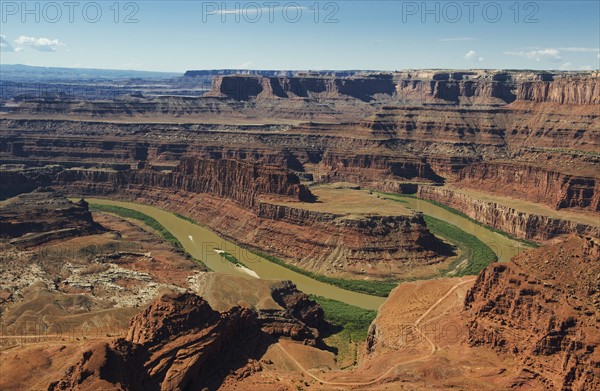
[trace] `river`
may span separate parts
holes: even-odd
[[[169,231],[179,240],[186,251],[196,258],[201,260],[214,271],[232,274],[249,278],[253,278],[247,272],[222,258],[215,250],[223,250],[233,255],[241,262],[257,274],[263,279],[272,280],[292,280],[300,290],[306,293],[322,296],[366,309],[377,310],[386,298],[373,296],[345,290],[332,285],[320,282],[259,257],[249,251],[221,238],[211,230],[192,223],[169,212],[147,205],[109,200],[91,198],[86,200],[93,204],[98,204],[118,206],[138,211],[155,219]]]
[[[262,279],[273,280],[292,280],[300,290],[306,293],[322,296],[366,309],[377,310],[386,298],[378,297],[345,290],[329,284],[323,283],[268,261],[233,243],[223,239],[207,228],[194,224],[171,213],[151,206],[136,203],[90,198],[89,203],[118,206],[138,211],[152,217],[160,223],[178,239],[186,251],[196,258],[201,260],[214,271],[242,276],[248,278],[256,278],[246,270],[235,265],[221,257],[215,250],[225,251],[233,255]],[[451,212],[424,201],[406,197],[404,206],[408,206],[413,209],[455,225],[467,232],[474,235],[491,247],[501,261],[507,261],[514,255],[525,248],[521,243],[504,237]]]
[[[522,243],[495,232],[466,218],[460,216],[445,209],[423,200],[409,197],[402,197],[403,206],[423,213],[456,226],[466,232],[475,236],[492,249],[497,256],[500,262],[508,262],[514,256],[530,247]]]

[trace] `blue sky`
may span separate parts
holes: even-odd
[[[76,1],[73,7],[62,1],[30,1],[24,10],[23,2],[1,0],[1,62],[7,64],[168,71],[184,71],[189,69],[238,68],[261,69],[370,69],[393,70],[416,68],[471,68],[566,69],[571,70],[598,69],[600,61],[600,8],[599,1],[407,1],[242,1],[233,2],[181,1]]]

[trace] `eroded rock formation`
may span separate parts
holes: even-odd
[[[354,98],[364,101],[402,99],[417,102],[435,102],[479,104],[505,104],[520,100],[525,101],[591,105],[600,103],[600,80],[598,76],[590,73],[582,76],[556,73],[529,73],[486,71],[456,72],[415,71],[406,72],[356,75],[345,78],[322,76],[225,75],[215,76],[212,90],[206,96],[228,98],[241,101],[253,99],[317,98],[340,99]]]
[[[418,191],[419,197],[449,206],[465,214],[469,217],[484,224],[523,239],[543,241],[561,235],[573,233],[600,237],[600,227],[598,223],[594,225],[586,224],[564,219],[554,218],[532,212],[526,212],[495,202],[478,199],[474,196],[464,194],[454,190],[427,186],[421,186]],[[533,193],[540,190],[539,189],[532,189]]]
[[[139,197],[142,190],[135,183],[144,181],[153,186],[199,191],[233,200],[237,204],[260,208],[255,195],[262,193],[305,200],[311,197],[299,181],[329,182],[350,181],[365,187],[386,191],[415,193],[420,185],[447,184],[539,203],[560,210],[598,213],[600,206],[599,174],[598,72],[456,71],[414,70],[394,73],[352,72],[345,74],[316,74],[257,72],[235,75],[228,72],[189,73],[188,78],[217,74],[212,92],[201,98],[159,97],[106,101],[21,101],[6,108],[6,118],[0,119],[0,163],[25,166],[20,169],[26,173],[32,166],[62,165],[65,185],[74,181],[85,194],[108,194],[117,190]],[[552,221],[533,211],[516,223],[509,214],[497,222],[523,238],[548,238],[566,232],[585,233],[585,229],[562,218]],[[14,193],[32,190],[31,178],[40,174],[7,172],[2,179]],[[192,178],[198,171],[213,173],[200,182]],[[241,174],[234,178],[222,176],[233,168]],[[61,168],[45,167],[54,175]],[[490,212],[481,216],[491,223]],[[496,214],[507,209],[498,204]],[[478,206],[465,204],[465,211]],[[242,185],[245,190],[227,190]],[[251,179],[266,178],[255,184]],[[143,115],[143,124],[135,120]]]
[[[465,300],[465,311],[470,320],[468,324],[469,342],[472,346],[486,346],[512,354],[523,369],[551,389],[590,390],[600,388],[600,359],[599,352],[600,330],[596,317],[599,310],[600,294],[600,241],[596,238],[574,236],[563,242],[536,250],[529,251],[516,256],[511,264],[501,263],[492,265],[481,272]]]
[[[512,163],[495,162],[472,164],[459,171],[456,185],[478,189],[485,189],[495,193],[509,196],[518,193],[522,199],[545,204],[555,209],[568,208],[588,209],[596,212],[600,211],[600,182],[596,178],[565,174],[555,170],[549,170],[529,164],[525,165]]]
[[[62,195],[49,188],[40,188],[33,192],[24,194],[8,199],[0,205],[0,238],[12,239],[11,243],[20,246],[26,246],[40,244],[46,241],[104,232],[104,228],[93,220],[86,201],[82,200],[74,204]]]
[[[277,167],[228,159],[186,158],[172,171],[155,171],[142,164],[140,169],[121,170],[77,169],[26,171],[3,171],[0,175],[4,184],[23,183],[53,184],[66,192],[89,196],[106,196],[145,202],[191,217],[214,230],[224,237],[254,248],[268,249],[269,253],[294,262],[305,268],[330,274],[334,264],[351,275],[371,272],[378,278],[395,274],[410,264],[428,265],[442,261],[445,256],[441,242],[427,231],[423,216],[419,214],[395,216],[368,215],[354,216],[350,214],[311,211],[294,206],[296,201],[313,202],[314,197],[307,187],[299,183],[298,176]],[[282,200],[295,202],[283,205],[275,202]]]
[[[243,206],[252,207],[256,204],[258,195],[284,196],[298,201],[313,202],[314,198],[306,186],[301,185],[297,176],[278,167],[272,166],[265,166],[253,163],[229,159],[184,158],[172,172],[162,171],[155,171],[143,164],[140,169],[118,171],[108,170],[82,170],[76,169],[64,170],[54,179],[58,184],[65,185],[74,184],[81,187],[79,191],[83,194],[106,193],[116,192],[131,185],[152,188],[176,189],[185,192],[211,194],[218,197],[230,199]]]
[[[260,317],[250,309],[235,307],[223,313],[216,312],[200,297],[190,293],[165,295],[155,301],[144,311],[132,319],[126,337],[97,345],[84,353],[82,359],[74,366],[68,369],[63,377],[50,385],[49,390],[96,390],[100,389],[151,390],[216,389],[227,378],[240,378],[262,369],[258,360],[267,346],[277,338],[283,336],[306,342],[303,337],[319,338],[318,329],[308,327],[307,322],[325,326],[322,310],[291,284],[287,284],[276,290],[277,297],[285,306],[286,310]]]

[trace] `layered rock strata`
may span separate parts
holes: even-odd
[[[378,100],[405,100],[417,102],[433,102],[491,104],[505,104],[517,101],[552,102],[563,104],[576,104],[591,105],[600,103],[600,79],[597,74],[590,73],[581,75],[554,73],[534,73],[528,74],[496,71],[442,72],[415,71],[407,72],[355,75],[345,78],[321,76],[271,76],[249,75],[221,75],[215,76],[212,89],[205,96],[228,98],[241,101],[253,99],[281,99],[296,98],[347,99],[352,98],[364,101]]]
[[[55,164],[74,169],[68,175],[85,177],[82,168],[107,172],[92,174],[104,179],[86,190],[102,189],[110,181],[129,182],[133,168],[146,161],[156,170],[138,170],[134,176],[153,182],[195,188],[193,180],[179,183],[183,168],[177,164],[188,155],[269,166],[282,166],[307,181],[325,182],[350,181],[369,188],[397,192],[415,192],[418,185],[454,183],[458,186],[545,204],[552,208],[598,213],[600,205],[599,174],[600,123],[598,113],[598,72],[459,71],[413,70],[393,73],[353,72],[343,75],[257,72],[238,76],[218,72],[212,93],[203,98],[157,97],[130,100],[67,102],[56,100],[19,101],[8,107],[0,122],[3,132],[0,138],[0,163],[29,167]],[[212,170],[216,179],[206,185],[215,188],[213,195],[224,196],[224,182],[219,173],[227,166],[243,164],[229,162],[222,165],[188,167],[184,170]],[[531,237],[550,237],[555,232],[585,232],[567,222],[528,224],[531,229],[545,225],[562,225],[564,229],[553,228],[541,233],[527,233]],[[259,184],[249,186],[248,194],[226,195],[237,203],[250,205],[256,197],[252,193],[270,190]],[[33,190],[33,185],[16,176],[8,189],[14,193]],[[302,189],[293,186],[282,193],[298,192],[294,197],[303,198]],[[245,100],[227,99],[229,91],[234,95],[243,90]],[[172,170],[171,177],[150,172]],[[248,177],[238,177],[239,183],[248,186]],[[191,72],[190,78],[206,75]],[[143,115],[143,124],[135,120]]]
[[[465,214],[469,217],[481,223],[523,239],[542,241],[561,235],[575,233],[600,237],[600,224],[592,225],[576,222],[571,220],[554,218],[535,213],[531,213],[516,209],[500,203],[482,200],[453,190],[428,186],[421,186],[418,191],[419,197],[449,206]]]
[[[68,193],[89,196],[105,196],[151,204],[192,218],[215,231],[223,237],[291,261],[307,269],[328,274],[344,272],[349,276],[359,274],[380,278],[398,273],[412,265],[427,265],[442,261],[445,257],[441,253],[445,246],[428,231],[423,216],[419,214],[403,216],[356,215],[310,211],[302,208],[300,201],[313,201],[314,197],[304,185],[300,184],[297,176],[278,168],[230,160],[191,158],[183,160],[173,171],[155,171],[144,166],[140,169],[120,171],[81,169],[28,171],[4,171],[0,174],[3,183],[10,187],[15,183],[51,184]],[[273,204],[269,199],[279,200],[286,199],[298,201],[298,206]]]
[[[61,171],[55,179],[58,185],[78,184],[82,187],[78,190],[83,194],[107,193],[125,188],[130,185],[152,188],[175,189],[192,193],[204,193],[232,200],[245,207],[252,207],[256,204],[258,195],[284,196],[297,201],[311,202],[315,199],[306,186],[301,185],[297,176],[275,166],[262,166],[257,164],[228,159],[210,159],[184,158],[172,172],[164,171],[155,171],[146,166],[136,169],[119,171],[109,170],[89,170],[73,169]]]
[[[68,370],[61,379],[51,384],[48,390],[95,390],[100,389],[145,390],[215,389],[227,378],[242,378],[262,369],[257,360],[276,337],[287,336],[298,339],[308,334],[318,336],[316,329],[308,333],[308,327],[293,315],[302,313],[314,322],[323,323],[322,312],[314,302],[310,302],[292,287],[287,287],[287,291],[295,297],[283,299],[289,304],[288,310],[273,321],[263,318],[259,319],[256,313],[249,309],[235,307],[223,313],[216,312],[200,297],[193,294],[177,294],[165,295],[155,301],[144,311],[132,319],[126,337],[106,343],[100,343],[84,353],[82,359]],[[282,319],[287,319],[288,323],[282,326]]]
[[[523,199],[547,205],[555,209],[570,208],[588,209],[595,212],[600,212],[600,181],[595,178],[565,174],[555,170],[549,170],[529,164],[525,165],[512,163],[495,162],[493,163],[477,163],[464,168],[458,172],[456,185],[477,189],[485,189],[494,193],[511,196],[517,193]]]
[[[60,239],[103,232],[104,228],[94,221],[88,208],[88,204],[82,200],[74,204],[59,193],[47,188],[40,188],[35,191],[8,199],[0,204],[0,238],[7,239],[12,239],[12,243],[21,246],[37,245],[49,240]]]
[[[600,388],[600,357],[599,352],[600,330],[596,317],[599,310],[600,242],[597,238],[588,238],[573,236],[565,242],[520,254],[509,264],[493,264],[481,272],[465,300],[465,314],[468,318],[468,341],[473,346],[487,346],[501,352],[512,354],[528,377],[534,377],[549,389],[590,390]]]

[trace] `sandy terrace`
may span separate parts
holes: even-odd
[[[523,200],[510,197],[497,195],[469,189],[461,189],[451,186],[447,186],[448,189],[457,193],[461,193],[485,202],[492,202],[507,206],[523,212],[545,216],[553,218],[574,221],[580,223],[598,227],[600,226],[600,214],[589,211],[577,211],[561,209],[557,210],[543,204]]]
[[[348,217],[357,217],[365,215],[382,215],[389,216],[412,215],[414,212],[398,203],[392,203],[367,190],[358,189],[356,185],[344,183],[333,183],[311,187],[310,190],[317,198],[317,202],[313,203],[304,203],[276,200],[269,200],[269,202],[277,205],[283,205],[312,211],[346,215]]]

